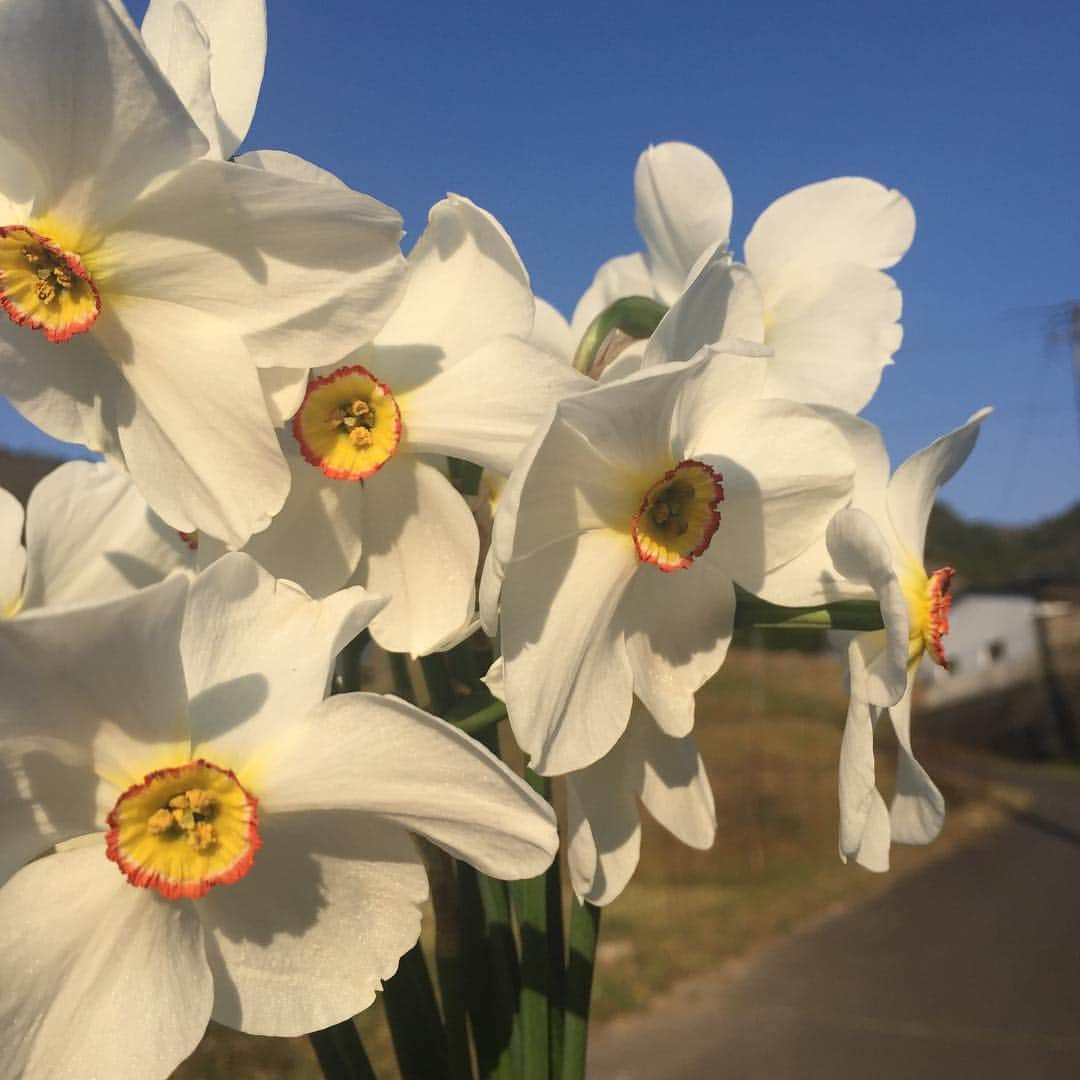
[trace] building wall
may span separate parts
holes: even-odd
[[[950,631],[945,640],[946,654],[956,675],[964,675],[978,671],[986,671],[1003,665],[1009,667],[1027,662],[1038,654],[1038,641],[1035,622],[1039,602],[1030,596],[970,594],[955,599],[950,614]],[[936,681],[950,678],[949,673],[935,666],[933,675]]]

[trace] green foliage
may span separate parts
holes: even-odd
[[[952,565],[968,587],[987,588],[1008,585],[1043,577],[1076,577],[1080,572],[1080,501],[1064,513],[1029,526],[1002,526],[964,520],[942,502],[935,507],[930,519],[926,547],[926,566]]]

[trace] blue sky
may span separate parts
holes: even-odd
[[[247,147],[281,147],[313,160],[402,211],[411,241],[421,233],[429,206],[449,190],[464,193],[499,216],[519,247],[538,292],[568,314],[602,260],[641,247],[633,225],[632,169],[648,143],[678,138],[701,146],[722,165],[735,192],[735,246],[770,201],[795,186],[837,175],[866,175],[904,191],[917,210],[915,247],[894,273],[904,291],[905,342],[866,415],[880,425],[896,462],[988,403],[997,407],[971,460],[944,497],[967,517],[1026,523],[1080,500],[1080,430],[1068,352],[1045,341],[1054,306],[1080,296],[1080,63],[1080,5],[1067,2],[912,4],[761,2],[657,4],[434,5],[347,0],[270,0],[270,48],[266,81]],[[0,443],[44,446],[7,408],[0,415]],[[129,4],[138,19],[146,5]]]

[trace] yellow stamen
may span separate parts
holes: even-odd
[[[201,897],[215,885],[235,882],[246,874],[260,845],[255,799],[240,785],[233,773],[200,759],[174,768],[157,770],[123,793],[107,819],[106,852],[133,885],[154,889],[169,899]]]
[[[935,663],[948,671],[950,664],[944,649],[943,638],[949,631],[949,614],[951,606],[950,584],[955,572],[952,567],[944,567],[927,576],[918,560],[911,558],[902,585],[909,612],[909,635],[908,666],[913,668],[927,651]]]
[[[0,226],[0,305],[14,322],[44,332],[50,341],[57,343],[66,341],[76,334],[89,330],[101,311],[100,295],[79,255],[66,250],[53,240],[26,226]]]
[[[361,366],[342,367],[331,374],[310,381],[304,401],[293,420],[293,433],[306,460],[334,479],[364,479],[374,474],[396,453],[401,434],[401,417],[399,408],[389,388]]]
[[[686,568],[707,549],[720,521],[719,504],[723,499],[722,476],[704,463],[688,459],[670,470],[649,487],[631,524],[631,532],[640,560],[652,563],[665,572]]]

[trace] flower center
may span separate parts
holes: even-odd
[[[909,646],[909,666],[914,665],[921,657],[924,651],[928,651],[935,663],[948,671],[950,664],[946,656],[942,639],[949,631],[948,617],[952,602],[950,587],[955,571],[952,567],[944,567],[927,576],[923,573],[914,576],[905,589],[910,615]]]
[[[687,567],[706,550],[720,522],[719,504],[723,499],[722,475],[704,463],[694,460],[685,460],[667,472],[646,491],[637,513],[632,521],[631,532],[640,561],[654,563],[661,571],[668,572]]]
[[[106,851],[108,858],[116,863],[132,885],[154,889],[167,899],[200,898],[216,885],[235,883],[249,871],[261,842],[258,832],[257,800],[244,789],[232,772],[201,759],[183,765],[154,771],[121,795],[107,818]]]
[[[101,310],[100,295],[80,257],[65,250],[58,244],[27,226],[0,226],[0,304],[14,323],[43,331],[50,342],[59,343],[90,329]]]
[[[292,424],[293,433],[306,460],[334,479],[362,480],[374,474],[396,453],[401,434],[400,410],[389,388],[361,366],[353,365],[312,380]]]

